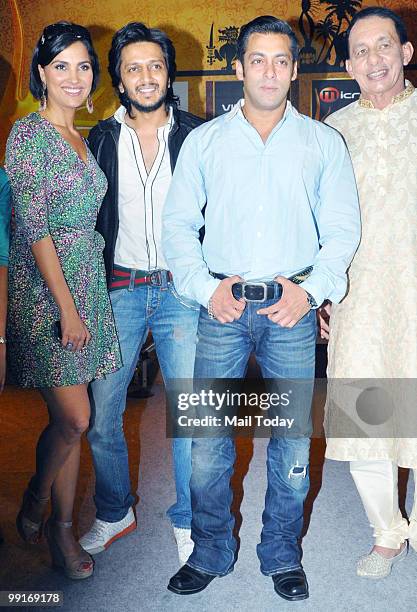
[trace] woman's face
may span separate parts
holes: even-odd
[[[76,109],[83,105],[87,97],[91,90],[93,79],[93,73],[91,63],[88,52],[85,46],[82,42],[75,42],[59,53],[45,68],[38,66],[42,81],[46,84],[47,92],[48,107],[57,106],[61,108],[67,108]]]

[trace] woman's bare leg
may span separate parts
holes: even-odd
[[[73,386],[42,389],[41,393],[47,404],[50,417],[50,422],[41,435],[38,442],[36,453],[36,473],[31,485],[38,498],[48,497],[52,494],[53,518],[58,521],[71,521],[79,468],[80,442],[81,435],[88,427],[90,412],[89,398],[87,392],[87,385],[75,385]],[[33,499],[26,513],[30,519],[36,522],[42,519],[43,508],[41,504],[36,504]],[[67,529],[65,539],[73,540],[72,531]]]

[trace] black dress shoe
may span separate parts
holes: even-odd
[[[207,574],[193,568],[188,565],[184,565],[170,580],[167,589],[175,593],[182,595],[195,594],[205,589],[208,585],[217,576]]]
[[[297,568],[297,569],[273,575],[272,578],[274,584],[274,588],[277,594],[283,598],[290,601],[296,601],[306,599],[309,597],[309,592],[307,578],[302,568]]]

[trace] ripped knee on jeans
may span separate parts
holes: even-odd
[[[299,464],[298,460],[295,465],[293,465],[289,471],[288,475],[288,479],[293,480],[303,480],[306,478],[307,474],[307,465],[299,465]]]

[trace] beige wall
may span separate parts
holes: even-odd
[[[239,0],[164,0],[145,0],[83,0],[79,3],[71,0],[0,0],[0,160],[3,156],[6,138],[14,119],[38,108],[28,89],[28,76],[32,50],[44,26],[62,19],[74,21],[90,28],[103,70],[99,88],[94,96],[95,112],[91,117],[82,109],[78,115],[78,126],[87,128],[114,111],[116,103],[107,72],[107,51],[114,31],[129,21],[138,20],[165,30],[172,38],[177,50],[177,65],[180,72],[198,71],[193,75],[179,75],[178,80],[188,80],[189,110],[202,116],[206,114],[206,81],[233,79],[233,71],[225,70],[226,62],[216,58],[211,64],[209,57],[220,51],[225,42],[219,39],[219,30],[235,26],[236,30],[244,23],[261,14],[272,14],[290,21],[296,32],[303,50],[299,81],[298,106],[302,112],[310,113],[311,80],[323,76],[344,76],[329,38],[325,46],[317,25],[330,16],[335,31],[343,31],[347,25],[346,19],[340,19],[333,10],[340,2],[321,3],[317,0],[253,0],[246,2]],[[362,5],[381,4],[399,11],[405,19],[410,32],[410,40],[417,42],[417,20],[413,17],[417,8],[417,0],[376,2],[363,0]],[[349,10],[360,8],[361,0],[346,1],[346,15],[349,19]],[[313,38],[307,45],[302,32],[309,37],[311,19],[316,26]],[[317,61],[325,55],[330,50],[326,63],[317,67]],[[210,50],[210,31],[213,23],[213,43]],[[302,16],[302,4],[307,12]]]

